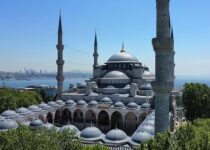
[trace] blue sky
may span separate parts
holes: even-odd
[[[155,0],[63,0],[1,0],[0,7],[0,70],[7,71],[17,71],[26,68],[32,68],[37,70],[41,69],[51,71],[56,71],[56,65],[55,61],[57,57],[57,49],[56,51],[59,9],[62,10],[63,31],[64,45],[66,45],[64,52],[65,65],[64,71],[77,70],[92,70],[92,66],[93,60],[92,56],[94,32],[97,29],[99,50],[99,64],[104,63],[111,55],[120,51],[122,41],[124,41],[126,50],[137,57],[143,63],[150,67],[151,71],[154,72],[154,62],[155,58],[151,40],[155,36],[156,30],[156,19]],[[176,66],[175,71],[177,75],[210,75],[210,0],[193,1],[191,0],[171,0],[171,18],[174,29],[175,43],[175,49],[176,53],[175,58]]]

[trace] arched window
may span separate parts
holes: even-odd
[[[51,112],[48,112],[47,116],[46,117],[46,121],[50,123],[53,123],[53,117]]]
[[[132,134],[137,128],[137,118],[135,114],[131,112],[128,112],[125,116],[125,130],[128,134]]]
[[[55,114],[55,117],[54,122],[56,123],[60,123],[61,119],[61,114],[60,110],[57,110]]]
[[[74,116],[73,121],[76,123],[83,123],[84,121],[84,117],[83,112],[79,109],[78,109],[74,111]]]
[[[112,129],[118,127],[116,128],[123,129],[123,118],[121,113],[117,111],[116,111],[112,114],[111,119],[111,127]]]
[[[91,123],[95,124],[96,122],[96,116],[94,111],[90,109],[90,110],[87,111],[85,115],[85,122],[87,123]]]
[[[71,111],[70,113],[69,108],[68,110],[67,108],[63,110],[62,113],[62,122],[72,122]]]

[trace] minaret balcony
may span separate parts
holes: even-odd
[[[56,61],[57,65],[64,65],[64,60],[58,60]]]

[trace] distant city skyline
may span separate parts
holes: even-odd
[[[62,14],[64,40],[64,58],[65,62],[64,67],[65,72],[73,70],[92,71],[93,59],[92,53],[93,53],[94,32],[97,31],[98,38],[99,62],[101,64],[107,61],[111,55],[120,51],[122,42],[125,42],[125,50],[137,57],[142,64],[146,64],[154,74],[155,58],[151,40],[156,35],[155,24],[156,11],[155,8],[155,0],[141,0],[143,1],[135,0],[129,2],[126,0],[119,0],[115,1],[111,0],[102,1],[92,0],[87,1],[83,0],[57,1],[44,0],[30,1],[18,0],[20,1],[2,0],[0,7],[0,58],[0,71],[18,71],[28,67],[38,71],[41,69],[51,72],[56,71],[56,64],[57,50],[56,48],[59,11],[61,8]],[[207,14],[210,14],[210,1],[206,0],[193,2],[190,0],[180,1],[171,0],[171,18],[174,29],[175,43],[175,64],[176,62],[175,73],[178,75],[210,75],[210,46],[209,42],[210,38],[210,19]]]

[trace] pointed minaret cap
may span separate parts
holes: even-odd
[[[124,42],[122,42],[122,48],[120,52],[125,52],[124,46]]]
[[[62,33],[62,26],[61,13],[61,9],[60,11],[59,22],[58,33]]]
[[[95,29],[95,37],[94,42],[94,46],[97,47],[97,33]]]

